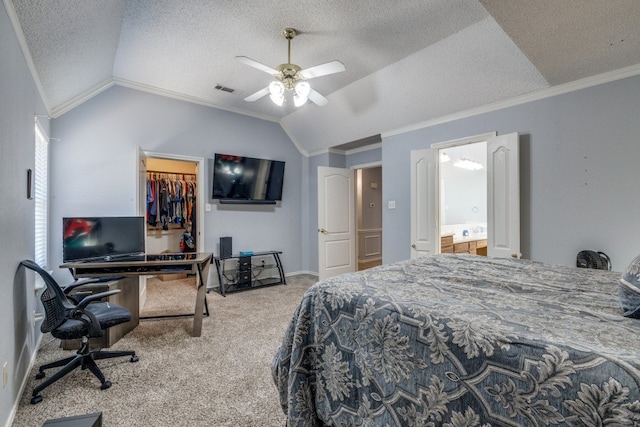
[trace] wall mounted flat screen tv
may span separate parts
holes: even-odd
[[[145,252],[144,217],[69,217],[63,218],[63,262],[75,261],[84,259],[109,258],[120,256],[139,255]]]
[[[215,154],[213,169],[213,182],[212,199],[218,199],[220,203],[274,203],[282,199],[282,194],[285,162],[225,154]]]

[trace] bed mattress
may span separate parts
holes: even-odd
[[[447,254],[409,260],[328,279],[311,287],[298,305],[273,361],[272,372],[289,426],[553,426],[640,425],[640,320],[623,318],[616,288],[621,273],[581,269],[522,260]]]

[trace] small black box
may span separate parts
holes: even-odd
[[[232,256],[232,238],[230,237],[221,237],[220,240],[220,258],[228,258]]]

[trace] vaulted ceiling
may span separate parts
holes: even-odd
[[[3,0],[18,33],[50,114],[55,118],[111,86],[116,84],[279,122],[303,151],[313,152],[528,95],[599,76],[624,77],[640,73],[640,0],[373,0],[215,0]],[[305,68],[335,60],[342,61],[347,71],[310,80],[311,86],[330,101],[321,107],[309,102],[298,109],[290,102],[279,108],[266,97],[250,103],[243,98],[267,86],[273,78],[236,60],[235,56],[246,56],[272,68],[287,61],[287,43],[281,32],[286,27],[296,28],[298,34],[291,42],[291,62]],[[216,86],[231,88],[233,92],[218,90]]]

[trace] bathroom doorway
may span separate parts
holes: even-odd
[[[441,237],[441,253],[466,253],[482,255],[487,255],[487,145],[486,141],[479,141],[438,149],[439,166],[438,171],[439,193],[439,233]]]

